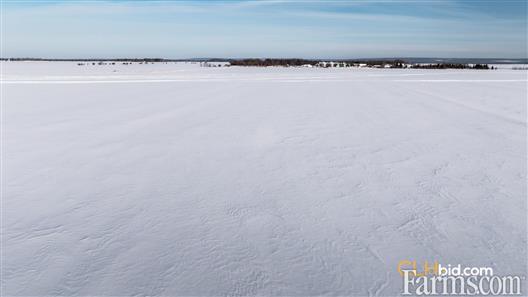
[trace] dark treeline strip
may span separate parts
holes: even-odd
[[[411,66],[411,68],[422,69],[482,69],[486,70],[489,69],[494,69],[493,66],[491,68],[486,64],[476,64],[472,65],[468,64],[450,63],[439,63],[435,64],[415,64]]]
[[[57,59],[35,58],[0,58],[1,61],[50,61],[73,62],[112,62],[135,63],[149,63],[172,62],[212,62],[227,61],[232,66],[252,66],[257,67],[280,66],[284,67],[308,65],[327,68],[332,67],[347,67],[358,66],[377,67],[404,68],[427,69],[494,69],[494,67],[490,67],[486,64],[441,63],[431,64],[423,64],[409,63],[404,60],[398,59],[369,60],[355,59],[329,60],[290,58],[286,59],[274,58],[258,59],[260,58],[236,59],[222,59],[214,58],[192,59],[175,59],[153,58],[139,58],[91,59]]]
[[[264,67],[269,66],[294,66],[311,65],[315,65],[321,62],[317,60],[295,59],[261,59],[253,58],[251,59],[247,59],[231,60],[229,61],[232,66],[260,66]]]
[[[486,64],[475,64],[449,63],[423,64],[411,64],[401,59],[391,60],[332,60],[328,61],[322,60],[294,59],[259,59],[254,58],[250,59],[243,59],[231,60],[229,61],[232,66],[255,66],[259,67],[278,66],[288,67],[289,66],[298,66],[309,65],[327,68],[334,67],[346,67],[359,66],[374,67],[405,68],[428,69],[494,69],[492,66],[491,68]]]
[[[358,64],[366,64],[367,66],[384,65],[397,65],[401,66],[408,63],[407,61],[399,59],[394,59],[396,60],[348,60],[338,61],[340,62]]]
[[[259,66],[263,67],[270,66],[294,66],[311,65],[315,66],[326,61],[345,65],[364,64],[369,66],[390,64],[393,65],[401,65],[406,62],[402,60],[323,60],[301,59],[296,58],[288,59],[264,59],[253,58],[249,59],[240,59],[228,60],[232,66]]]

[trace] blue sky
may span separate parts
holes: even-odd
[[[527,0],[458,0],[372,0],[263,0],[241,1],[100,1],[96,0],[48,1],[3,0],[2,19],[3,57],[46,57],[50,58],[151,57],[178,58],[205,57],[291,57],[316,58],[407,57],[438,57],[527,58]]]

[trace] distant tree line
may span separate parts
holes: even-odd
[[[330,61],[302,59],[260,59],[253,58],[249,59],[242,59],[230,60],[230,64],[233,66],[255,66],[259,67],[276,66],[281,66],[285,67],[292,66],[303,66],[308,65],[326,68],[337,67],[357,67],[394,68],[405,68],[428,69],[494,69],[492,66],[491,68],[486,64],[473,64],[451,63],[423,64],[410,64],[404,60],[399,59],[391,60],[336,60]]]
[[[257,59],[259,58],[250,58],[248,59],[233,59],[227,60],[231,66],[254,66],[258,67],[279,66],[285,67],[308,66],[328,68],[335,67],[362,67],[385,68],[404,68],[427,69],[496,69],[485,64],[442,63],[430,64],[412,64],[400,59],[391,59],[363,60],[357,59],[335,60],[317,60],[311,59],[289,58],[285,59],[275,58]],[[152,58],[127,58],[105,59],[57,59],[35,58],[0,58],[3,61],[54,61],[77,62],[91,62],[93,65],[98,64],[103,66],[105,62],[140,63],[181,62],[218,62],[227,61],[224,59],[211,58],[197,59],[174,59]]]
[[[320,62],[316,60],[299,59],[295,58],[296,59],[261,59],[253,58],[251,59],[243,59],[231,60],[229,61],[232,66],[258,66],[262,67],[273,66],[294,66],[311,65],[315,65]]]
[[[411,68],[422,69],[479,69],[483,70],[494,69],[493,65],[491,68],[486,64],[477,64],[471,65],[471,64],[449,63],[438,63],[436,64],[415,64],[411,66]]]
[[[404,65],[409,63],[405,61],[400,59],[397,59],[393,60],[355,60],[349,61],[355,64],[365,64],[368,66],[372,66],[379,65],[383,66],[387,65],[398,66],[395,68],[402,68],[403,66]]]
[[[396,67],[403,68],[403,66],[406,62],[398,59],[396,60],[335,60],[329,61],[325,60],[303,59],[294,58],[290,59],[274,59],[268,58],[266,59],[250,58],[248,59],[234,59],[229,61],[232,66],[258,66],[262,67],[273,66],[281,66],[285,67],[292,66],[299,66],[308,65],[326,67],[349,67],[356,66],[360,64],[364,64],[367,66],[376,66],[374,65],[382,66],[390,64]]]

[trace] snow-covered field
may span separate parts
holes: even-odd
[[[301,296],[330,295],[384,296],[401,294],[402,281],[395,267],[403,259],[492,267],[498,275],[526,274],[527,238],[526,140],[527,126],[527,71],[325,69],[291,68],[203,68],[193,64],[78,66],[74,63],[27,63],[3,62],[2,101],[2,286],[4,295],[196,295],[278,295]]]

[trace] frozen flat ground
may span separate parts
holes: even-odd
[[[527,71],[323,69],[291,68],[202,68],[194,64],[78,66],[74,63],[9,63],[3,63],[3,116],[2,285],[5,295],[277,295],[303,296],[326,295],[399,295],[402,281],[395,269],[399,260],[410,259],[495,268],[497,275],[526,274],[526,194]]]

